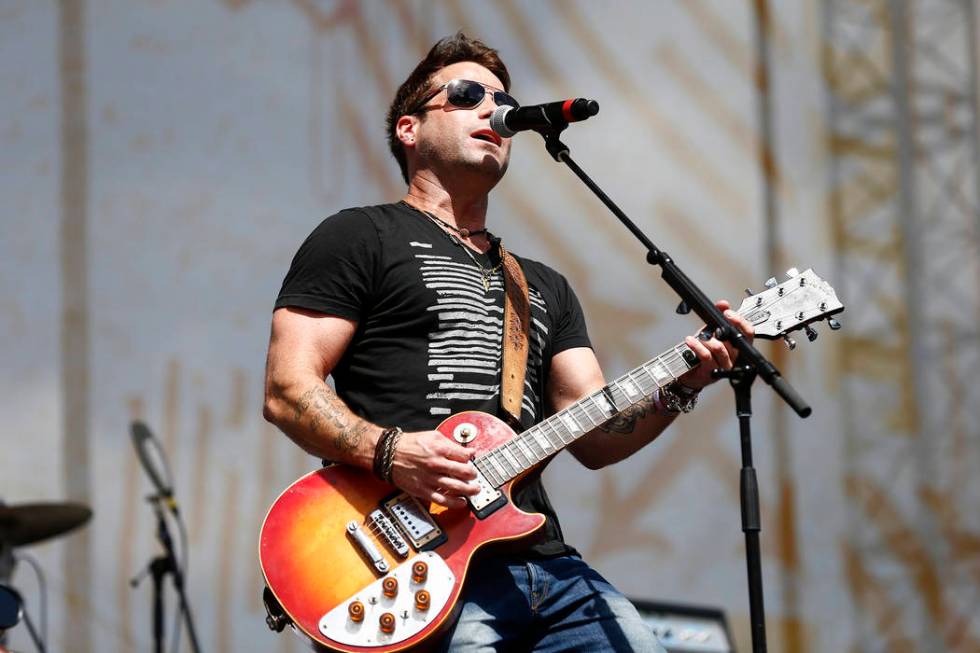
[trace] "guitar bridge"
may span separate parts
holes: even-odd
[[[401,558],[406,558],[409,552],[408,546],[405,540],[389,518],[380,509],[376,509],[370,514],[369,518],[373,525],[373,530],[379,534],[393,551]]]

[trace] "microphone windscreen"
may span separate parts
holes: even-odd
[[[152,434],[143,422],[136,420],[131,423],[131,437],[135,445],[137,445],[146,440],[152,438]]]
[[[493,131],[502,137],[507,138],[513,137],[517,132],[508,128],[505,121],[506,115],[514,108],[508,105],[503,105],[494,110],[490,117],[490,126]]]
[[[143,422],[136,420],[131,423],[131,438],[137,455],[142,466],[159,493],[169,496],[172,492],[169,482],[169,471],[160,446],[149,429]]]

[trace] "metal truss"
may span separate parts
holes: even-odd
[[[845,488],[849,501],[849,534],[844,544],[845,571],[855,604],[854,651],[980,651],[980,445],[980,336],[980,212],[975,6],[970,0],[825,0],[823,60],[829,103],[830,205],[839,264],[838,293],[847,306],[842,353],[842,405],[845,429]]]

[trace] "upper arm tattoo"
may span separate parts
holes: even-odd
[[[318,431],[326,427],[334,431],[333,442],[341,452],[353,451],[360,443],[368,427],[366,422],[352,415],[344,403],[328,385],[318,385],[304,393],[296,403],[295,416],[298,422],[307,414],[312,430]]]

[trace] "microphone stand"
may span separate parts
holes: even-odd
[[[714,378],[728,378],[735,392],[736,412],[740,427],[742,462],[740,477],[740,494],[742,529],[745,538],[747,574],[753,653],[766,652],[765,619],[759,538],[761,527],[757,476],[752,465],[751,430],[751,386],[758,375],[801,417],[806,418],[813,410],[781,376],[778,370],[737,329],[733,328],[703,291],[681,270],[667,253],[659,249],[570,157],[569,149],[558,137],[567,126],[568,122],[557,122],[548,127],[535,130],[544,138],[546,150],[558,162],[564,163],[602,202],[647,249],[646,259],[649,264],[661,267],[661,277],[682,299],[677,312],[685,314],[692,310],[705,321],[707,330],[720,340],[729,342],[739,353],[739,365],[730,370],[713,370]]]
[[[164,616],[163,583],[166,576],[171,575],[177,593],[180,612],[187,627],[193,653],[200,653],[200,651],[191,611],[184,590],[184,576],[176,557],[172,540],[161,503],[166,501],[166,497],[158,494],[149,496],[147,500],[153,507],[157,520],[157,538],[164,550],[163,554],[152,559],[146,569],[129,582],[134,588],[149,573],[153,583],[153,600],[152,611],[154,646],[154,653],[164,653]]]

